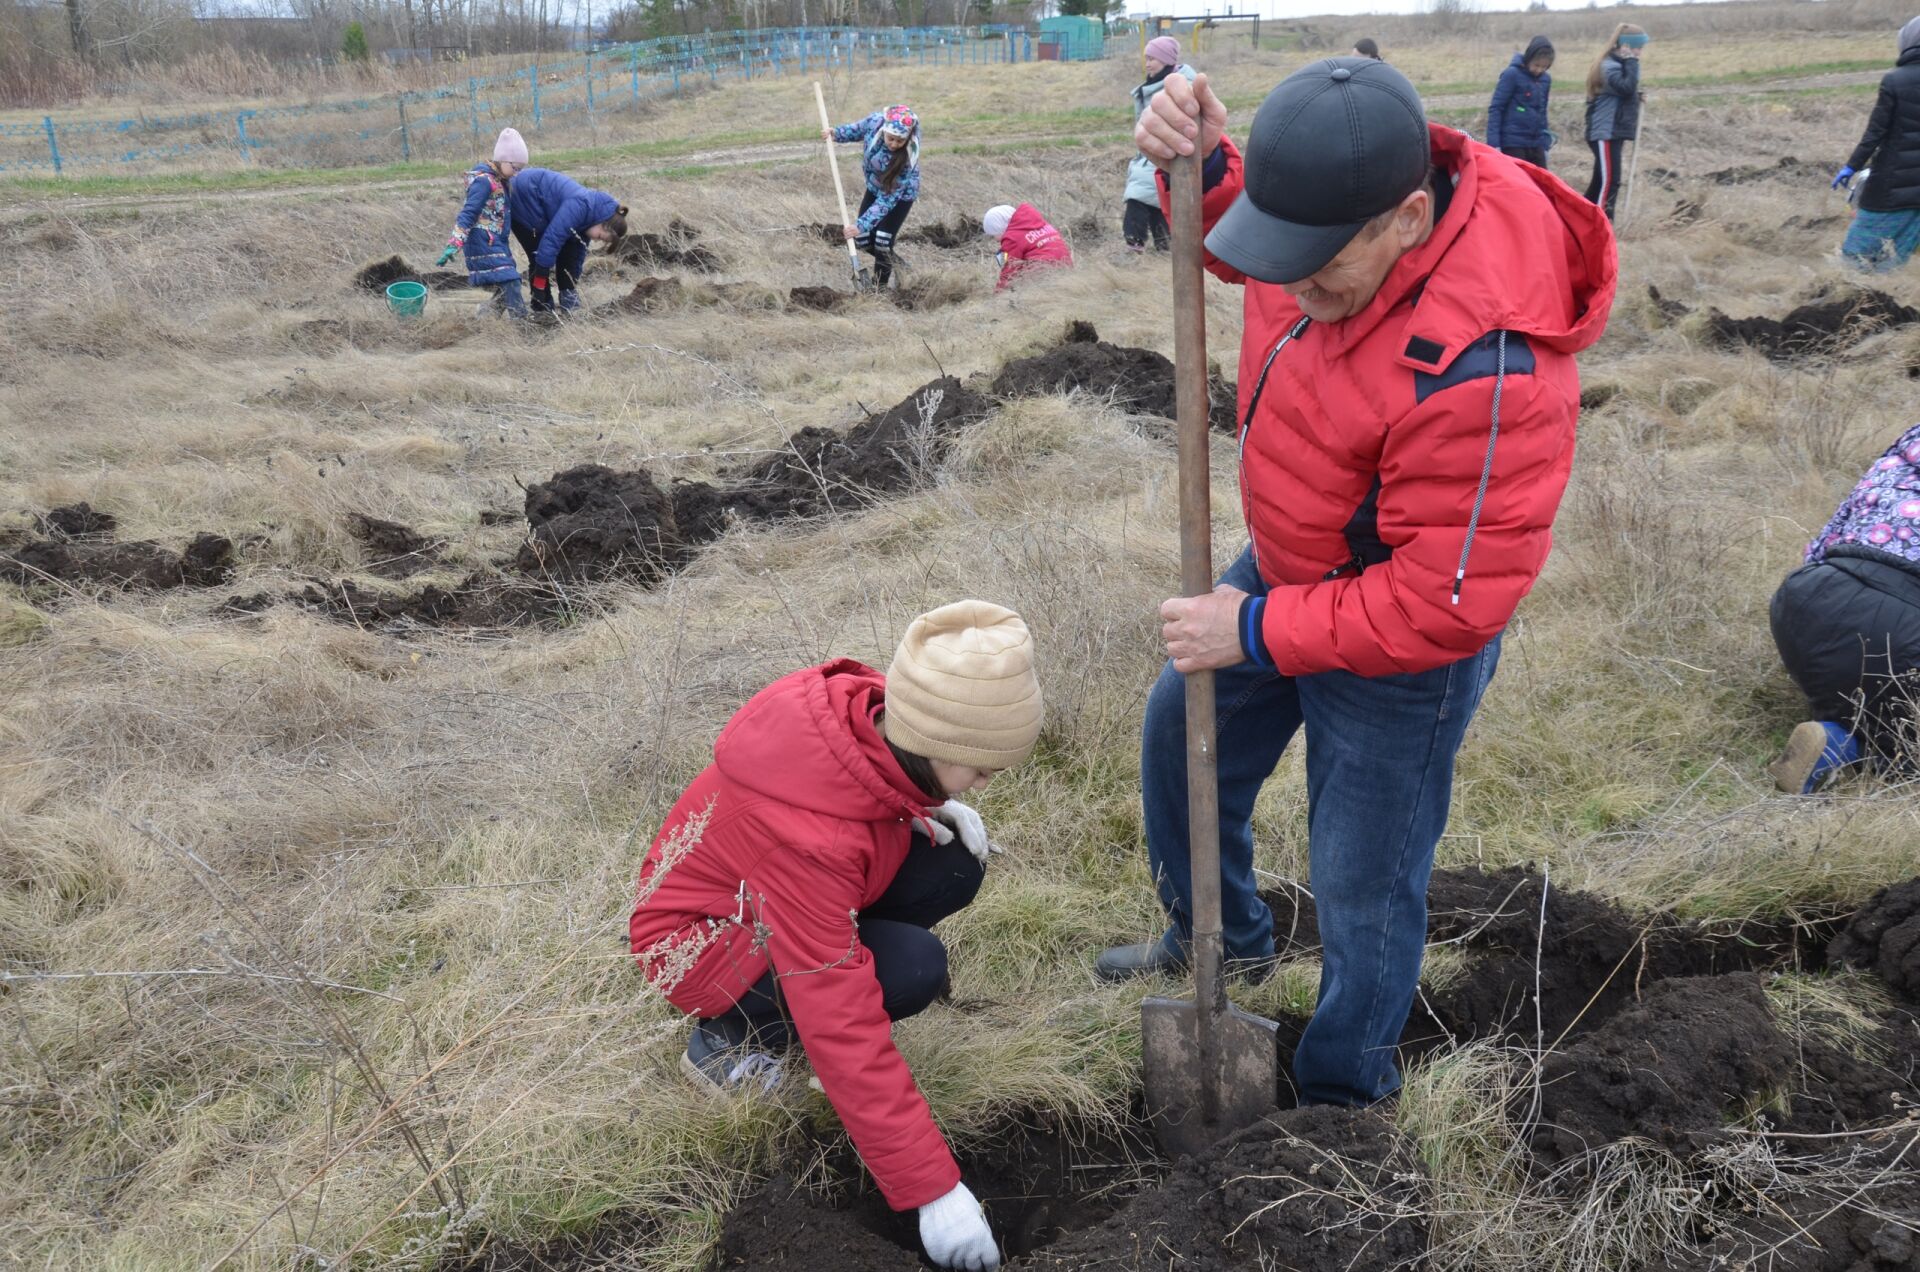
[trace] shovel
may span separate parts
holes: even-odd
[[[827,155],[835,189],[842,226],[852,224],[834,149],[834,144],[830,139],[827,144]],[[851,264],[853,285],[856,292],[872,291],[873,283],[869,271],[861,267],[857,249],[852,239],[847,239],[846,244]],[[832,126],[829,119],[820,82],[814,81],[813,86],[823,129],[830,130]]]
[[[1142,1053],[1146,1106],[1159,1143],[1170,1156],[1197,1155],[1226,1134],[1258,1120],[1277,1106],[1277,1023],[1240,1010],[1227,1001],[1224,982],[1214,679],[1211,671],[1187,673],[1185,691],[1193,936],[1189,959],[1194,975],[1194,1001],[1149,996],[1142,1001]],[[1177,157],[1170,169],[1179,487],[1183,595],[1206,595],[1212,588],[1208,426],[1209,404],[1205,336],[1201,157]]]

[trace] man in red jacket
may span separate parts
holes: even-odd
[[[1142,783],[1148,850],[1171,925],[1160,941],[1105,951],[1096,968],[1107,979],[1184,968],[1191,931],[1182,672],[1216,670],[1225,945],[1231,965],[1257,974],[1274,955],[1271,915],[1255,889],[1251,816],[1256,795],[1296,731],[1306,730],[1311,883],[1324,950],[1319,1003],[1294,1057],[1302,1102],[1368,1104],[1398,1088],[1394,1049],[1413,1001],[1425,942],[1427,881],[1448,810],[1455,753],[1496,666],[1502,631],[1543,566],[1572,459],[1580,389],[1573,355],[1602,334],[1615,289],[1615,250],[1606,220],[1557,179],[1427,120],[1411,84],[1387,63],[1341,57],[1316,62],[1284,80],[1255,115],[1245,156],[1224,135],[1226,112],[1205,78],[1168,84],[1141,119],[1135,141],[1162,168],[1177,154],[1203,156],[1209,270],[1246,290],[1239,379],[1241,494],[1251,545],[1207,597],[1170,599],[1161,608],[1170,661],[1150,695],[1143,738]]]
[[[999,205],[989,209],[983,218],[983,231],[1000,242],[996,258],[1001,268],[995,291],[1005,290],[1016,277],[1035,269],[1073,264],[1071,249],[1059,232],[1028,202],[1017,206]]]

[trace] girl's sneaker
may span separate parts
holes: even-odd
[[[1767,768],[1778,789],[1785,793],[1805,795],[1814,793],[1833,780],[1846,768],[1859,762],[1862,758],[1858,740],[1838,724],[1828,721],[1803,721],[1791,731],[1783,756]]]
[[[784,1057],[759,1047],[750,1039],[734,1039],[722,1020],[697,1020],[680,1063],[682,1070],[694,1084],[711,1096],[726,1098],[748,1093],[771,1094],[781,1085],[784,1074]]]

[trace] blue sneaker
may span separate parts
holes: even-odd
[[[1846,768],[1860,762],[1862,757],[1858,739],[1838,724],[1828,721],[1803,721],[1792,730],[1782,757],[1767,767],[1778,789],[1785,793],[1805,795],[1814,793],[1833,780]]]
[[[727,1020],[709,1019],[696,1022],[680,1064],[687,1077],[710,1096],[726,1098],[748,1093],[771,1094],[779,1088],[784,1078],[784,1057],[756,1044],[751,1037],[735,1038]]]

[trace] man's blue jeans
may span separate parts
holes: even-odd
[[[1223,938],[1228,958],[1261,959],[1273,956],[1272,915],[1255,888],[1251,818],[1256,797],[1297,730],[1306,729],[1311,885],[1324,949],[1319,1004],[1295,1054],[1294,1073],[1302,1103],[1367,1104],[1391,1094],[1400,1084],[1393,1052],[1413,1002],[1427,934],[1426,894],[1436,846],[1448,817],[1455,754],[1498,662],[1498,636],[1479,653],[1431,671],[1368,678],[1340,670],[1292,678],[1247,662],[1216,672]],[[1173,923],[1167,937],[1184,950],[1192,935],[1185,732],[1185,681],[1169,662],[1151,691],[1142,734],[1142,782],[1147,845],[1161,900]],[[1219,581],[1257,595],[1267,591],[1248,550]]]

